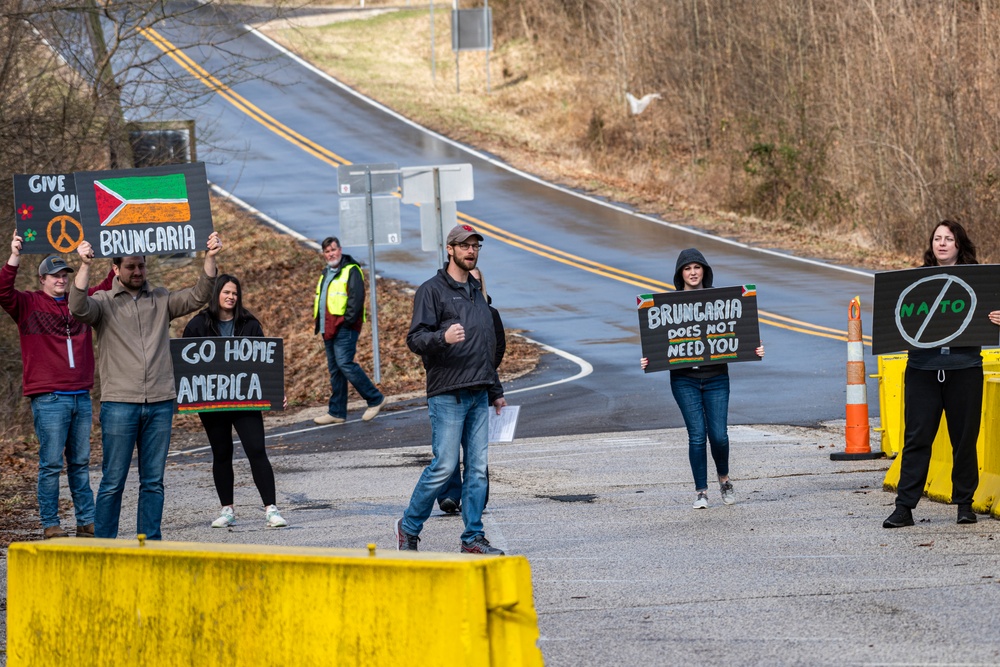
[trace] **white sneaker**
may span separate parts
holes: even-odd
[[[705,509],[709,507],[707,493],[705,492],[698,492],[696,499],[693,505],[693,509]]]
[[[232,507],[226,506],[222,508],[220,516],[212,522],[211,526],[214,528],[226,528],[232,526],[235,522],[234,512]]]
[[[270,528],[278,528],[288,526],[287,522],[280,514],[277,507],[274,505],[270,505],[265,508],[265,512],[266,526]]]
[[[736,503],[735,493],[731,481],[727,480],[726,482],[720,482],[720,489],[723,501],[727,505],[732,505]]]

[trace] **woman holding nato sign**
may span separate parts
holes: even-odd
[[[281,516],[275,504],[276,492],[273,471],[265,450],[265,438],[262,414],[260,410],[238,411],[198,412],[206,432],[213,454],[213,475],[215,486],[222,507],[219,517],[211,523],[213,528],[227,528],[235,523],[234,506],[233,439],[231,431],[235,428],[251,467],[252,477],[263,502],[266,528],[286,527],[288,523]],[[183,337],[263,337],[264,333],[259,321],[243,306],[241,284],[235,276],[223,274],[216,279],[215,288],[207,307],[188,322]]]
[[[941,347],[909,351],[904,378],[904,438],[900,474],[894,511],[883,523],[883,528],[896,528],[915,525],[912,514],[923,492],[928,474],[932,445],[940,425],[942,412],[946,417],[953,458],[952,479],[952,503],[957,505],[957,524],[974,524],[978,519],[972,508],[973,496],[978,485],[978,465],[976,445],[980,428],[983,394],[983,368],[980,346],[963,347]],[[945,219],[933,228],[924,257],[923,267],[978,264],[975,247],[961,224]],[[990,312],[988,317],[995,324],[1000,324],[1000,310]]]
[[[689,442],[689,458],[696,489],[696,496],[693,509],[707,509],[708,502],[706,435],[716,468],[722,501],[728,505],[735,504],[736,499],[729,472],[728,405],[730,390],[728,364],[721,364],[688,367],[669,371],[671,390],[685,421]],[[673,282],[677,290],[694,290],[713,287],[713,271],[702,253],[693,247],[681,252],[677,259]],[[763,343],[755,351],[760,358],[764,356]],[[648,364],[648,358],[643,357],[640,364],[644,370]]]

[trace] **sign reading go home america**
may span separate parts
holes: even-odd
[[[209,236],[213,229],[205,167],[202,162],[146,168],[75,173],[75,180],[84,237],[92,246],[96,257],[116,257],[138,255],[164,255],[204,250]]]
[[[872,353],[876,355],[903,350],[966,346],[1000,345],[1000,328],[990,322],[988,315],[990,311],[1000,309],[1000,265],[957,265],[946,267],[929,267],[877,273],[874,279]]]
[[[242,337],[171,338],[170,345],[174,371],[175,389],[177,394],[175,406],[179,413],[244,410],[282,410],[284,398],[283,375],[283,340],[278,338]]]
[[[760,344],[758,314],[755,285],[741,286],[638,295],[637,302],[642,352],[648,360],[646,373],[679,368],[732,362],[760,360],[755,351]]]

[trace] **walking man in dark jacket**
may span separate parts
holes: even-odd
[[[337,237],[328,237],[322,241],[322,251],[327,264],[317,283],[313,312],[316,333],[323,336],[330,378],[331,390],[327,413],[314,419],[315,423],[322,425],[344,423],[347,415],[348,381],[352,384],[368,405],[361,419],[368,422],[376,417],[384,402],[384,396],[355,361],[357,342],[365,317],[365,286],[361,268],[350,255],[344,255]]]
[[[490,545],[485,536],[482,521],[487,485],[488,410],[491,403],[498,413],[505,404],[494,365],[496,342],[492,315],[477,280],[469,274],[476,266],[483,237],[470,225],[456,225],[447,236],[448,265],[419,287],[415,296],[413,314],[407,338],[408,347],[422,358],[427,378],[427,399],[432,431],[432,461],[422,472],[403,516],[394,523],[398,549],[416,551],[420,533],[438,495],[458,465],[460,455],[464,448],[465,468],[461,505],[465,529],[461,537],[461,552],[503,556],[503,551]]]

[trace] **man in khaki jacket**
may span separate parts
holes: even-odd
[[[96,334],[102,406],[100,413],[103,451],[102,476],[96,500],[95,537],[117,538],[122,497],[134,449],[138,450],[139,492],[136,532],[154,540],[161,539],[161,524],[164,496],[163,478],[170,439],[175,394],[172,362],[169,347],[169,321],[200,309],[210,298],[217,273],[216,256],[223,246],[218,234],[213,232],[208,239],[203,274],[194,287],[176,291],[151,286],[146,280],[145,258],[141,256],[114,258],[115,280],[111,289],[88,297],[89,269],[93,256],[92,246],[84,240],[77,250],[83,260],[69,293],[69,308],[75,319],[90,325]]]

